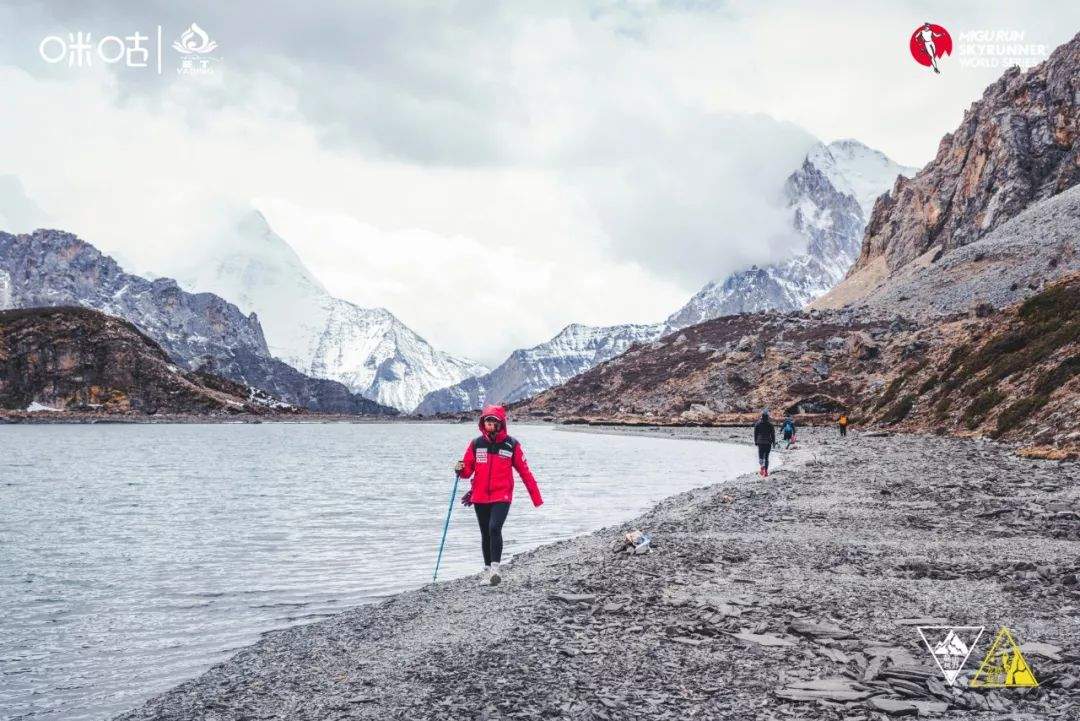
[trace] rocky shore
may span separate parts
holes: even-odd
[[[276,632],[194,679],[117,718],[125,719],[641,719],[884,719],[907,714],[945,718],[1076,719],[1080,714],[1080,469],[1077,464],[1023,459],[1006,446],[989,442],[915,435],[850,434],[845,440],[826,429],[805,429],[798,450],[787,452],[784,467],[765,480],[753,475],[673,496],[631,522],[516,556],[499,587],[478,587],[472,577],[431,585],[309,625]],[[947,686],[915,629],[919,625],[986,625],[986,634],[965,666],[973,674],[998,628],[1013,630],[1040,685],[1036,688],[973,689]],[[634,557],[612,550],[621,535],[637,527],[654,534],[655,551]],[[619,431],[741,441],[746,434],[730,429],[631,429]]]

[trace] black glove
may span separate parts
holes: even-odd
[[[462,505],[467,507],[473,505],[471,499],[471,489],[462,497],[461,502]]]

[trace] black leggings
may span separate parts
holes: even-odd
[[[503,543],[502,532],[502,527],[506,519],[510,506],[509,502],[497,502],[495,503],[476,503],[474,506],[481,532],[483,557],[485,565],[489,565],[493,562],[500,563]]]
[[[768,470],[769,456],[771,448],[771,444],[757,444],[759,456],[759,465]]]

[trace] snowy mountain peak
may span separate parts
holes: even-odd
[[[629,324],[601,327],[571,323],[549,340],[530,348],[516,350],[499,366],[491,372],[430,393],[417,408],[417,412],[425,414],[462,411],[478,408],[487,403],[510,403],[563,383],[572,377],[627,350],[633,343],[653,341],[664,331],[661,324]]]
[[[284,239],[273,231],[265,216],[255,209],[240,216],[232,229],[216,244],[212,257],[193,262],[180,274],[186,287],[195,291],[211,291],[232,300],[246,312],[257,312],[271,353],[307,375],[339,381],[358,394],[403,411],[411,411],[428,392],[488,372],[486,366],[436,350],[385,308],[365,308],[332,296]]]
[[[883,193],[890,190],[898,175],[913,176],[918,169],[897,164],[881,152],[853,139],[840,139],[827,144],[818,143],[808,152],[807,160],[823,173],[838,192],[854,197],[861,209],[865,219],[869,218],[875,201]]]
[[[898,175],[913,175],[916,169],[899,165],[880,152],[852,139],[843,139],[828,144],[816,143],[808,152],[803,164],[788,177],[783,190],[792,213],[791,224],[807,241],[806,252],[763,267],[754,266],[732,274],[723,280],[709,282],[681,309],[668,318],[667,327],[672,330],[720,316],[766,310],[794,310],[826,292],[842,278],[858,255],[863,232],[877,197],[891,190]]]
[[[429,394],[416,410],[422,413],[454,412],[476,408],[487,402],[512,402],[565,382],[569,378],[626,351],[634,342],[649,342],[677,329],[723,315],[773,309],[796,309],[825,292],[840,279],[857,256],[861,235],[875,199],[891,188],[897,175],[915,172],[891,161],[883,154],[854,140],[839,140],[829,144],[817,143],[808,153],[801,166],[790,175],[782,190],[790,208],[792,226],[807,239],[807,251],[775,264],[756,266],[709,283],[663,324],[596,327],[571,322],[549,341],[530,348],[515,350],[506,361],[490,373]]]

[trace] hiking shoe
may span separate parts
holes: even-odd
[[[489,578],[489,585],[493,586],[497,586],[501,581],[501,576],[499,571],[491,571]]]
[[[478,577],[477,585],[483,586],[487,586],[492,585],[490,580],[491,576],[491,568],[486,568],[481,571]]]
[[[764,477],[765,473],[765,469],[764,466],[760,466],[762,467],[759,467],[759,476],[760,476]]]
[[[763,469],[763,477],[768,477],[769,473],[768,474],[768,469]]]

